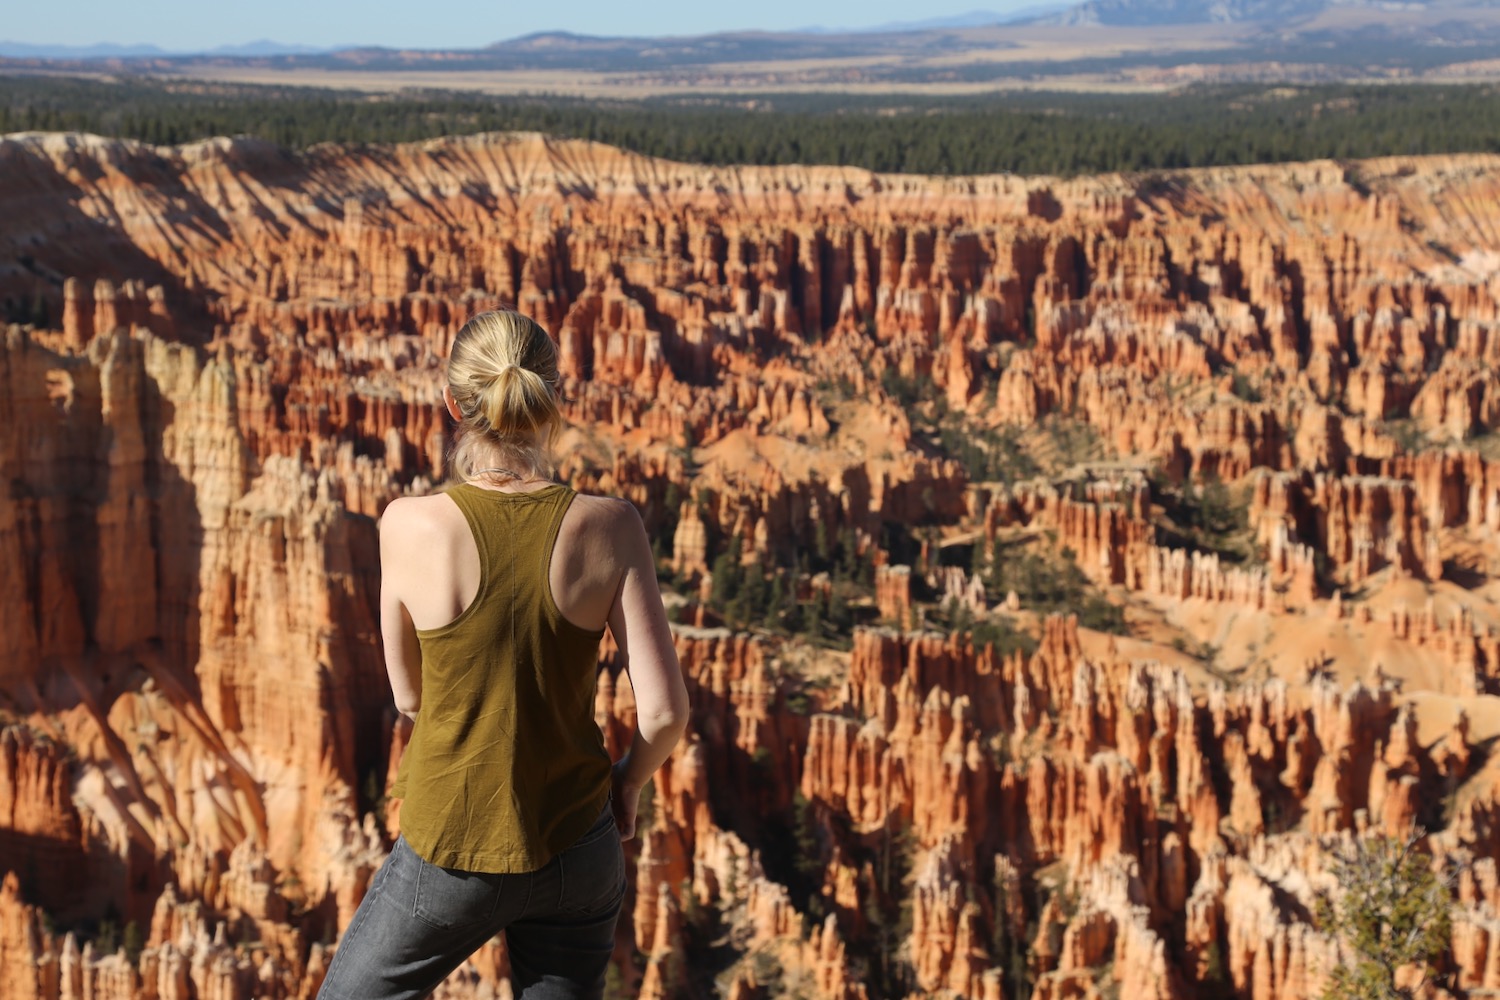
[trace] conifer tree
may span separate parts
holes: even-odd
[[[1402,841],[1384,836],[1356,840],[1352,846],[1334,855],[1331,871],[1339,886],[1337,897],[1326,895],[1318,901],[1317,918],[1323,929],[1341,942],[1350,958],[1333,969],[1323,997],[1327,1000],[1399,1000],[1421,996],[1451,940],[1452,876],[1440,873],[1430,855],[1420,847],[1426,833],[1418,829]]]

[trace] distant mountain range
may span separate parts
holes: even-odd
[[[1043,19],[1047,23],[1070,25],[1161,26],[1206,23],[1231,23],[1302,17],[1317,13],[1328,5],[1324,0],[1090,0]]]
[[[1362,13],[1367,18],[1429,11],[1449,16],[1466,10],[1500,9],[1500,0],[1085,0],[1078,2],[1040,0],[1028,6],[1004,12],[978,8],[961,14],[859,27],[812,26],[792,31],[741,31],[696,36],[640,37],[599,37],[558,30],[541,32],[497,42],[482,50],[536,54],[548,49],[547,65],[556,65],[566,51],[584,62],[597,56],[612,64],[631,61],[626,52],[647,50],[669,58],[691,57],[701,49],[721,60],[776,58],[774,52],[762,51],[768,39],[797,39],[798,53],[781,53],[781,58],[813,57],[817,48],[830,45],[829,56],[850,56],[889,51],[898,37],[1006,26],[1090,26],[1157,27],[1202,24],[1283,24],[1306,21],[1326,12]],[[54,60],[224,58],[321,58],[347,56],[364,65],[395,48],[375,46],[320,47],[263,40],[202,50],[168,50],[152,44],[51,45],[0,40],[0,58]],[[891,36],[891,41],[879,41],[875,36]]]
[[[975,10],[956,15],[919,20],[886,22],[878,25],[854,28],[815,26],[801,29],[801,33],[822,34],[852,34],[906,32],[977,27],[1032,21],[1069,11],[1074,5],[1068,2],[1037,3],[1004,13],[990,10]]]
[[[1062,11],[1041,15],[1036,23],[1066,25],[1137,26],[1166,26],[1211,23],[1282,22],[1293,19],[1304,20],[1325,12],[1380,13],[1396,14],[1429,11],[1447,16],[1465,10],[1493,9],[1500,6],[1495,0],[1339,0],[1086,0]]]
[[[251,82],[292,82],[339,87],[356,72],[367,80],[380,75],[439,74],[460,86],[568,93],[584,87],[607,94],[714,91],[735,93],[873,89],[889,92],[926,88],[976,91],[1067,79],[1087,88],[1184,86],[1193,83],[1239,81],[1325,82],[1368,79],[1482,82],[1500,78],[1500,0],[1087,0],[1069,5],[1031,0],[1032,6],[1003,13],[990,10],[856,28],[811,27],[800,31],[742,31],[690,36],[606,37],[556,31],[536,33],[480,47],[433,50],[373,46],[326,49],[263,40],[194,54],[168,52],[155,45],[52,46],[0,41],[0,63],[44,63],[54,71],[90,71],[97,60],[123,60],[124,70]]]
[[[144,58],[202,55],[236,57],[250,57],[317,54],[332,50],[319,47],[259,40],[237,45],[225,45],[205,50],[172,51],[150,44],[123,45],[106,43],[83,46],[36,44],[0,40],[0,58],[27,59],[72,60]]]

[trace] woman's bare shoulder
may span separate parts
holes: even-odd
[[[577,493],[574,502],[574,507],[580,519],[592,526],[622,527],[629,524],[631,519],[639,521],[639,514],[634,504],[627,500],[615,497]]]
[[[456,504],[444,493],[440,492],[426,495],[400,497],[391,501],[380,516],[379,525],[382,536],[392,533],[407,535],[418,535],[440,530],[451,522],[454,514],[459,513]]]
[[[566,532],[581,544],[582,548],[613,565],[622,559],[633,561],[639,549],[645,547],[645,531],[642,519],[635,505],[628,500],[606,496],[580,494],[576,497],[567,519]]]

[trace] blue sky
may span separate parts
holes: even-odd
[[[37,44],[153,44],[169,50],[197,50],[264,39],[317,46],[376,45],[427,48],[468,48],[547,29],[606,35],[670,35],[746,29],[783,30],[808,26],[855,27],[957,15],[976,9],[1006,12],[1036,5],[1038,0],[833,0],[817,3],[777,0],[728,5],[702,0],[650,0],[644,3],[622,3],[617,0],[579,0],[484,3],[460,0],[324,0],[265,0],[228,4],[191,0],[143,0],[137,4],[114,0],[53,0],[14,3],[0,25],[0,40]]]

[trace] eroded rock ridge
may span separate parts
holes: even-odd
[[[1500,800],[1485,748],[1500,731],[1500,449],[1500,159],[1480,157],[1293,165],[1130,178],[911,178],[835,169],[706,169],[535,136],[486,136],[388,148],[287,151],[241,139],[165,149],[74,134],[0,138],[0,294],[17,318],[0,346],[0,597],[0,981],[14,998],[308,997],[400,823],[384,793],[403,745],[378,652],[375,520],[390,499],[443,482],[449,431],[437,407],[443,356],[461,323],[481,310],[512,305],[539,318],[560,340],[570,423],[562,473],[577,486],[634,500],[657,541],[693,702],[691,735],[658,778],[640,838],[611,988],[660,996],[1290,998],[1313,996],[1343,954],[1312,917],[1335,848],[1362,833],[1428,830],[1427,849],[1470,866],[1458,887],[1447,991],[1500,990]],[[507,995],[504,947],[492,942],[443,987],[443,996]],[[628,739],[632,692],[607,649],[596,713],[613,749]]]

